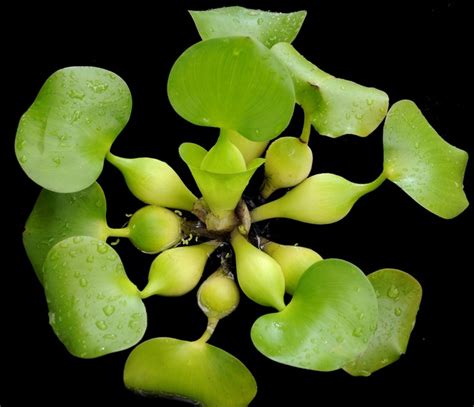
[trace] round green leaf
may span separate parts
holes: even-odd
[[[42,190],[26,223],[23,235],[23,242],[28,256],[39,279],[43,281],[43,263],[49,251],[56,243],[69,237],[82,235],[95,237],[101,240],[106,240],[108,233],[108,227],[106,221],[106,200],[102,189],[99,184],[95,183],[86,189],[76,193],[64,194],[57,193],[46,190]]]
[[[33,104],[21,118],[17,132],[15,146],[17,159],[25,172],[36,183],[49,190],[65,193],[79,191],[91,185],[101,173],[104,159],[115,139],[127,123],[130,116],[132,103],[129,89],[122,79],[110,71],[93,67],[70,67],[58,71],[49,77],[41,89]]]
[[[454,218],[466,209],[469,203],[463,189],[463,180],[468,158],[468,154],[444,141],[428,122],[414,102],[407,100],[402,100],[393,105],[388,113],[384,128],[384,171],[388,179],[395,183],[424,208],[441,217],[447,219]]]
[[[285,64],[291,73],[294,81],[297,101],[311,118],[313,125],[319,134],[331,137],[337,137],[347,134],[352,134],[363,137],[367,136],[377,128],[384,118],[387,112],[389,101],[388,95],[383,91],[370,87],[366,87],[350,81],[334,77],[321,70],[306,59],[294,49],[292,45],[285,43],[279,43],[272,48],[272,52],[281,62]]]
[[[261,316],[254,324],[251,331],[252,341],[258,350],[272,360],[292,366],[322,371],[332,371],[342,367],[366,349],[368,342],[376,328],[377,316],[377,301],[374,289],[360,269],[348,262],[336,259],[318,261],[304,273],[298,284],[293,299],[282,312]]]
[[[397,360],[406,350],[411,332],[415,324],[416,315],[421,301],[422,289],[418,281],[407,273],[394,269],[381,269],[367,276],[376,291],[379,311],[377,330],[369,342],[367,349],[354,360],[343,368],[353,376],[368,376],[373,372],[380,369]]]
[[[255,396],[257,390],[255,380],[250,372],[238,359],[226,352],[209,344],[200,342],[190,342],[169,338],[155,338],[142,343],[133,350],[127,360],[124,371],[124,381],[127,388],[143,393],[181,399],[209,407],[230,407],[247,406]]]
[[[119,257],[112,247],[94,237],[76,236],[62,241],[54,246],[49,253],[44,264],[44,286],[49,309],[50,323],[55,333],[71,354],[83,358],[92,358],[129,348],[138,342],[144,334],[147,323],[146,310],[135,285],[128,278]]]
[[[264,45],[249,37],[229,37],[212,39],[198,43],[189,48],[178,58],[171,71],[168,82],[168,93],[170,101],[177,113],[190,122],[199,125],[235,130],[247,138],[256,141],[269,140],[279,135],[287,126],[292,116],[295,102],[293,83],[287,70]]]
[[[286,42],[291,43],[296,37],[301,27],[306,16],[306,11],[302,11],[287,13],[270,12],[266,11],[249,9],[237,6],[232,6],[203,11],[189,11],[192,17],[200,35],[203,40],[220,37],[237,36],[249,36],[258,40],[266,46],[270,48],[275,44],[279,42]]]

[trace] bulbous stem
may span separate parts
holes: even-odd
[[[215,318],[209,318],[208,321],[206,329],[202,336],[194,342],[200,343],[204,343],[208,342],[208,341],[214,332],[215,329],[219,321],[219,319]]]

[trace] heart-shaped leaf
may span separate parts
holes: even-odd
[[[384,128],[384,170],[387,178],[396,184],[418,203],[426,209],[439,216],[447,219],[454,218],[466,209],[469,204],[463,189],[463,180],[468,158],[468,154],[444,141],[430,125],[414,102],[407,100],[402,100],[393,105],[388,113]]]
[[[251,332],[252,341],[258,350],[272,360],[292,366],[322,371],[332,371],[342,367],[367,348],[367,344],[376,328],[377,316],[377,300],[374,289],[367,278],[360,269],[348,262],[336,259],[318,261],[304,273],[297,286],[294,296],[285,309],[278,313],[268,314],[261,317],[254,323]]]
[[[414,326],[422,295],[422,289],[417,280],[408,274],[396,269],[381,269],[367,276],[377,293],[379,314],[378,319],[377,329],[374,335],[370,340],[367,349],[354,360],[343,368],[353,376],[368,376],[372,373],[396,361],[406,350],[411,332]]]
[[[127,123],[130,116],[132,103],[129,89],[121,78],[110,71],[93,67],[70,67],[58,71],[49,77],[41,89],[33,104],[21,118],[17,132],[15,149],[18,161],[28,176],[38,184],[47,189],[63,193],[79,191],[88,187],[97,179],[102,170],[105,157],[115,139]]]
[[[230,407],[247,406],[255,396],[257,389],[255,380],[249,370],[236,358],[223,350],[203,342],[190,342],[169,338],[155,338],[142,343],[133,350],[127,360],[124,371],[124,381],[127,388],[143,393],[186,400],[210,407]]]
[[[250,37],[229,37],[212,39],[198,43],[189,48],[178,58],[171,71],[168,82],[168,95],[171,103],[177,113],[190,122],[199,125],[235,130],[245,137],[254,141],[268,140],[276,137],[286,128],[293,114],[295,100],[292,80],[287,70],[265,46]]]
[[[112,247],[94,237],[76,236],[62,241],[54,246],[49,253],[44,264],[44,284],[48,305],[51,325],[55,333],[71,354],[83,358],[92,358],[129,348],[138,342],[144,334],[147,323],[146,310],[135,285],[128,278],[119,257]]]
[[[260,41],[266,46],[270,48],[275,44],[279,42],[286,42],[291,43],[296,37],[301,27],[306,16],[306,11],[301,11],[289,13],[280,13],[249,9],[237,6],[225,7],[203,11],[189,11],[192,17],[202,39],[205,40],[213,38],[235,36],[250,36]]]
[[[108,227],[106,221],[106,200],[102,189],[99,184],[95,183],[86,189],[76,193],[64,194],[57,193],[46,190],[42,190],[26,223],[23,235],[23,242],[28,256],[39,279],[43,281],[43,263],[50,249],[58,242],[72,236],[91,236],[105,241],[108,236]]]
[[[363,86],[350,81],[334,77],[319,69],[295,50],[293,46],[287,43],[278,43],[272,49],[272,53],[278,57],[288,68],[292,75],[295,86],[297,102],[303,107],[305,114],[310,115],[314,127],[320,134],[334,138],[347,134],[352,134],[363,137],[367,136],[377,128],[384,118],[387,112],[389,100],[386,93],[377,89]]]

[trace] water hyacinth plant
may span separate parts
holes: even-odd
[[[196,401],[206,406],[246,406],[254,399],[258,387],[250,370],[232,354],[208,343],[220,320],[232,314],[242,294],[261,306],[262,315],[254,323],[249,334],[257,350],[273,361],[299,368],[323,371],[342,369],[353,376],[367,376],[397,360],[405,352],[421,299],[421,287],[414,277],[400,270],[385,268],[366,275],[355,265],[340,259],[324,259],[311,248],[281,244],[265,234],[264,223],[278,217],[318,225],[332,224],[346,217],[358,200],[388,180],[433,214],[448,219],[456,217],[469,205],[462,186],[468,154],[446,142],[430,125],[413,101],[403,100],[390,104],[386,92],[329,75],[304,57],[291,45],[305,19],[305,11],[285,14],[229,7],[190,13],[203,40],[185,50],[171,69],[167,88],[171,105],[180,116],[196,125],[214,128],[215,145],[207,150],[197,143],[183,142],[178,152],[193,176],[200,194],[194,194],[170,165],[156,158],[121,158],[110,151],[131,114],[132,98],[126,83],[114,73],[95,67],[72,67],[59,70],[46,80],[31,108],[21,117],[15,143],[17,159],[26,174],[43,189],[27,221],[23,238],[27,254],[45,291],[52,329],[71,354],[80,358],[94,358],[133,347],[124,367],[124,384],[133,391]],[[383,167],[372,183],[355,183],[336,174],[319,173],[309,143],[311,137],[367,136],[383,125]],[[181,296],[197,288],[197,303],[209,321],[200,338],[194,341],[163,337],[140,342],[147,328],[146,299],[151,296]],[[131,193],[144,203],[123,228],[110,228],[106,218],[106,198],[97,180],[106,161],[120,171]],[[106,241],[110,237],[128,238],[142,252],[153,254],[146,287],[139,289],[128,277],[117,251]],[[296,108],[305,113],[300,137],[279,137],[291,121]],[[264,174],[259,197],[243,197],[248,183],[261,166]],[[222,265],[204,276],[206,263],[218,250]]]

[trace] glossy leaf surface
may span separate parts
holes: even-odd
[[[332,371],[342,367],[367,348],[367,344],[376,328],[377,316],[377,300],[374,289],[365,275],[355,266],[343,260],[331,259],[317,262],[306,271],[301,278],[291,301],[283,311],[262,316],[254,324],[251,331],[252,341],[258,350],[272,360],[292,366],[322,371]]]
[[[443,218],[449,219],[455,217],[465,210],[469,204],[463,189],[463,180],[468,158],[468,154],[444,141],[430,125],[414,102],[407,100],[402,100],[392,106],[387,117],[384,127],[384,170],[388,179],[395,183],[424,208]]]
[[[133,350],[127,360],[124,371],[124,382],[128,388],[143,393],[186,400],[210,407],[242,407],[247,406],[255,396],[257,390],[255,380],[250,372],[238,359],[226,352],[209,344],[200,342],[190,342],[169,338],[155,338],[142,343]]]
[[[62,241],[52,248],[44,262],[44,285],[52,328],[71,354],[83,358],[93,358],[128,348],[137,343],[143,336],[147,323],[146,311],[136,287],[127,277],[121,261],[114,249],[102,241],[95,238],[83,236],[75,236]]]
[[[279,42],[286,42],[291,43],[296,37],[301,27],[306,16],[306,11],[301,11],[289,13],[280,13],[249,9],[237,6],[225,7],[203,11],[189,11],[192,17],[202,39],[205,40],[213,38],[235,36],[249,36],[255,38],[269,48]]]
[[[265,46],[250,37],[233,37],[212,39],[198,43],[189,48],[178,58],[171,71],[168,82],[168,94],[171,104],[178,114],[193,124],[235,130],[250,140],[259,141],[269,140],[279,135],[287,126],[292,116],[295,102],[293,83],[287,70]]]
[[[100,68],[90,67],[70,67],[58,71],[49,77],[41,89],[33,104],[21,118],[17,132],[15,148],[18,161],[28,176],[39,185],[53,191],[65,193],[79,191],[88,187],[97,179],[102,170],[105,157],[115,139],[125,126],[130,116],[132,103],[130,92],[124,81],[114,73]]]
[[[287,66],[292,75],[294,81],[297,101],[310,116],[314,127],[320,134],[331,137],[338,137],[342,135],[349,134],[365,137],[374,131],[383,120],[387,112],[389,100],[386,93],[377,89],[360,85],[351,81],[334,77],[321,70],[303,57],[288,43],[279,43],[272,48],[272,52]]]
[[[343,368],[353,376],[368,376],[372,373],[396,361],[406,351],[410,335],[414,326],[422,295],[422,289],[417,280],[408,274],[396,269],[381,269],[367,276],[377,293],[379,313],[377,329],[374,335],[369,341],[368,348],[353,361]]]
[[[106,240],[108,233],[108,227],[106,221],[106,200],[102,189],[99,184],[95,183],[83,191],[74,193],[64,194],[57,193],[46,190],[42,190],[26,223],[23,235],[23,242],[28,256],[39,279],[43,281],[43,263],[50,249],[58,242],[72,236],[82,235],[95,237],[101,240]]]

